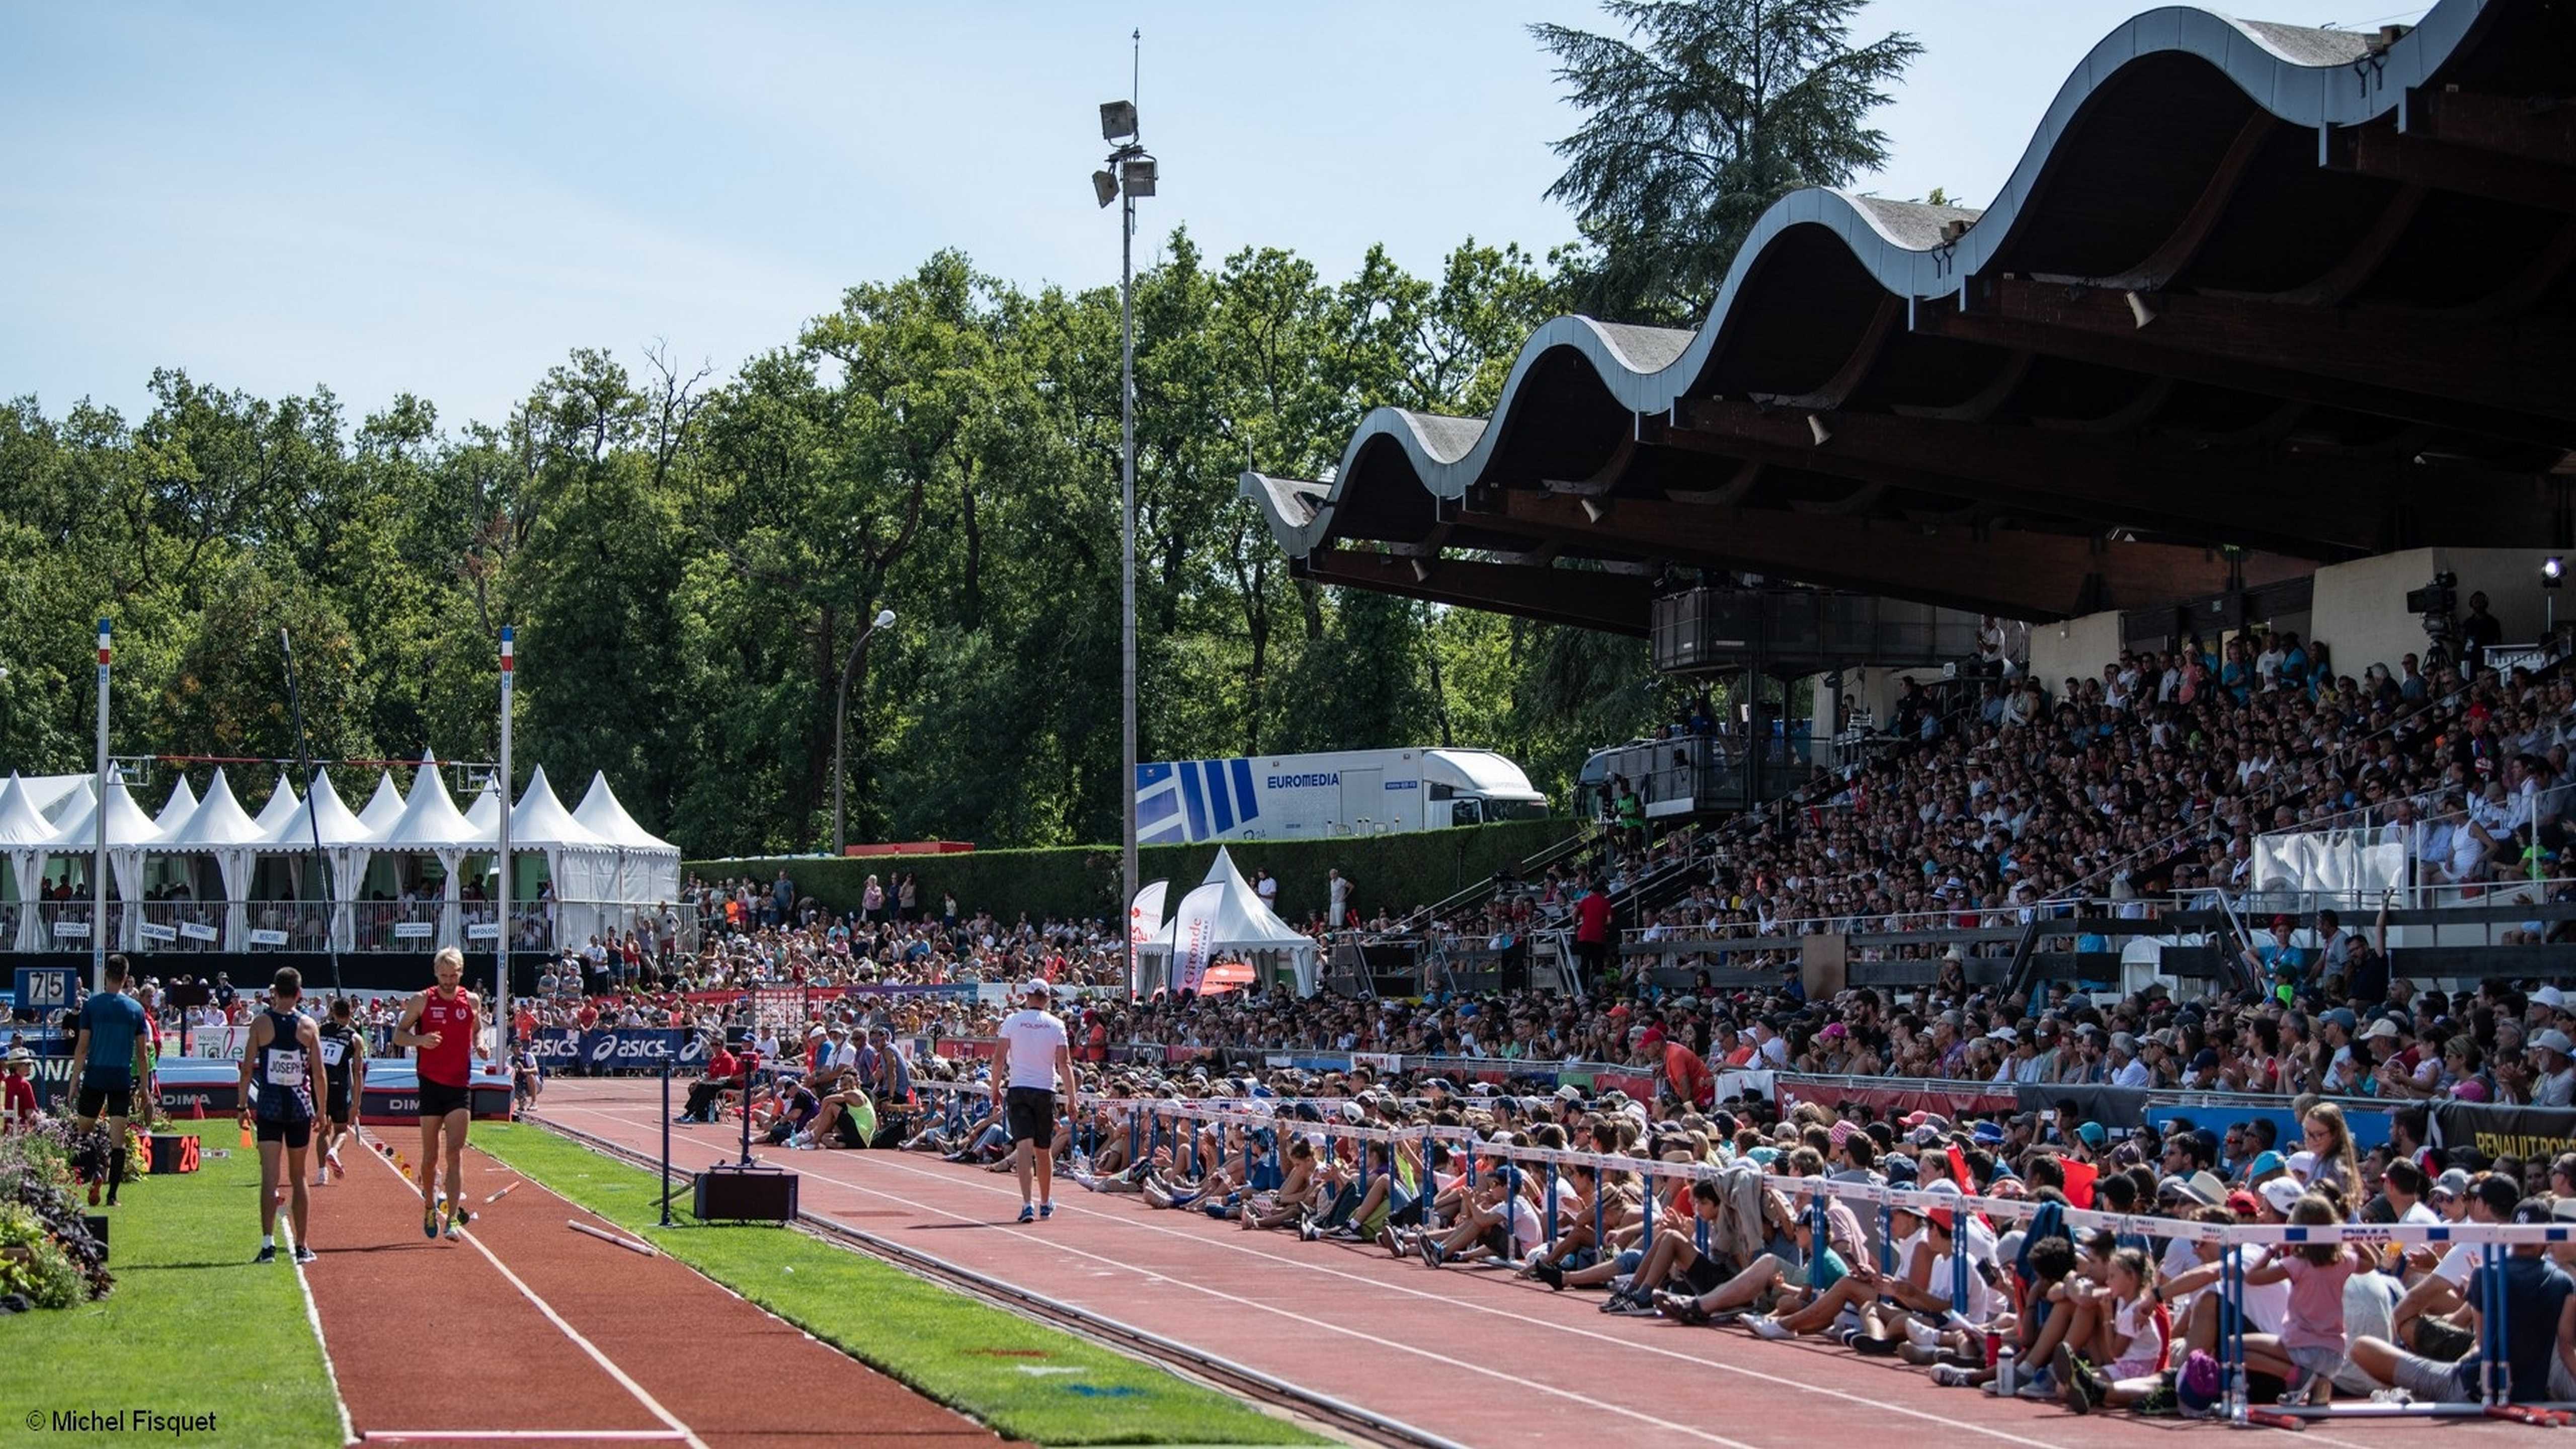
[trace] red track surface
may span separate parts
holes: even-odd
[[[320,1258],[307,1275],[344,1401],[359,1437],[452,1445],[474,1442],[435,1431],[581,1431],[582,1439],[511,1438],[511,1445],[662,1443],[720,1449],[798,1449],[824,1445],[997,1444],[994,1434],[828,1347],[670,1259],[642,1255],[566,1228],[567,1219],[598,1220],[531,1182],[487,1208],[483,1201],[517,1176],[476,1150],[464,1157],[469,1206],[480,1215],[464,1242],[423,1238],[418,1190],[374,1151],[346,1148],[349,1177],[313,1192],[313,1236]],[[408,1156],[419,1149],[416,1131],[383,1137]]]
[[[1769,1344],[1742,1333],[1599,1315],[1597,1294],[1555,1294],[1497,1271],[1444,1270],[1391,1261],[1382,1250],[1300,1242],[1062,1184],[1053,1221],[1021,1227],[1014,1181],[921,1154],[763,1151],[766,1159],[802,1173],[802,1208],[1474,1446],[1549,1445],[1577,1433],[1622,1445],[1728,1446],[1744,1449],[1899,1441],[1944,1445],[2172,1445],[2178,1437],[2214,1443],[2228,1432],[2221,1425],[2100,1413],[2081,1421],[2061,1409],[1934,1387],[1924,1374],[1814,1343]],[[564,1124],[648,1152],[658,1151],[658,1083],[616,1080],[550,1083],[541,1110]],[[2549,1443],[2552,1432],[2486,1420],[2317,1423],[2301,1442],[2391,1447],[2435,1431],[2447,1441],[2499,1446]],[[674,1167],[696,1168],[739,1156],[738,1126],[674,1128]]]

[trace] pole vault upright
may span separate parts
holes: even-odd
[[[505,624],[500,630],[499,651],[500,712],[499,727],[499,814],[497,868],[499,876],[495,933],[496,979],[494,1014],[495,1066],[506,1077],[510,1071],[511,989],[508,977],[511,940],[511,916],[514,891],[511,851],[511,821],[513,797],[511,754],[515,651],[513,627]]]
[[[97,695],[94,782],[96,787],[95,830],[93,867],[94,913],[91,928],[93,967],[91,990],[98,993],[106,989],[104,969],[108,923],[108,898],[109,734],[110,687],[112,648],[112,622],[102,617],[97,629]]]

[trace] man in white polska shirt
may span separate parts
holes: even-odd
[[[1051,986],[1042,978],[1031,978],[1022,986],[1025,1007],[1005,1018],[997,1027],[991,1080],[1004,1091],[1003,1104],[1006,1124],[1012,1143],[1014,1166],[1023,1198],[1020,1223],[1051,1217],[1052,1150],[1055,1128],[1055,1082],[1061,1075],[1069,1106],[1079,1112],[1078,1083],[1069,1055],[1069,1040],[1064,1023],[1050,1012]],[[1032,1157],[1036,1182],[1036,1206],[1031,1205]]]

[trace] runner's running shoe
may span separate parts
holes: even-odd
[[[277,1259],[277,1253],[274,1243],[264,1244],[254,1259],[255,1263],[263,1264],[272,1263]]]
[[[434,1240],[439,1236],[440,1226],[439,1214],[434,1206],[425,1211],[423,1226],[425,1237]]]
[[[295,1249],[294,1262],[298,1265],[308,1265],[314,1263],[318,1256],[310,1247],[299,1243]]]
[[[1036,1217],[1036,1211],[1033,1206],[1025,1203],[1017,1219],[1019,1223],[1026,1224],[1034,1222]]]
[[[1051,1219],[1053,1209],[1051,1200],[1038,1204],[1038,1215],[1041,1220]]]

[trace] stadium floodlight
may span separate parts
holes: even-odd
[[[1131,32],[1131,99],[1103,103],[1100,108],[1102,137],[1114,145],[1101,170],[1093,172],[1094,194],[1101,208],[1121,200],[1121,534],[1121,697],[1122,899],[1133,902],[1140,887],[1135,783],[1139,759],[1135,576],[1136,560],[1134,325],[1132,263],[1136,199],[1156,194],[1157,166],[1143,147],[1134,97],[1141,90],[1141,32]],[[1137,984],[1135,951],[1131,939],[1125,959],[1131,987]]]

